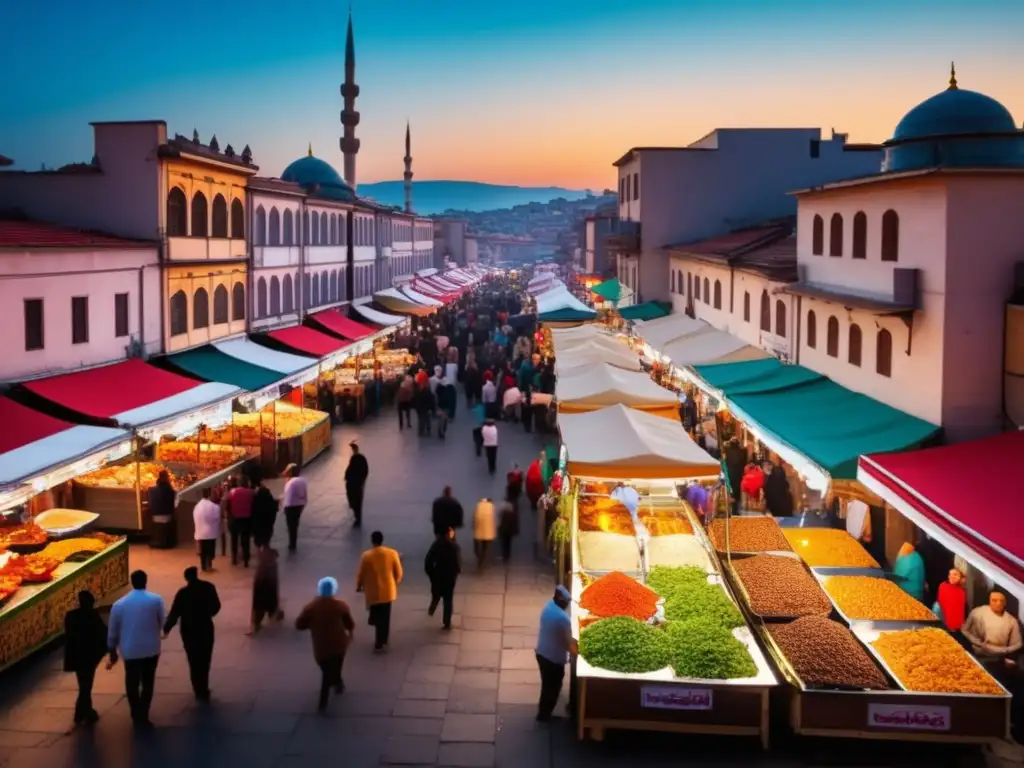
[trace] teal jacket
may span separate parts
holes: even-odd
[[[925,565],[922,557],[919,552],[915,551],[905,555],[898,557],[893,569],[894,574],[900,579],[899,583],[903,590],[916,599],[923,602],[925,587]]]

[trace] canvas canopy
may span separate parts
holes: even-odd
[[[619,314],[623,319],[636,321],[637,320],[651,320],[664,317],[669,315],[669,310],[659,302],[650,301],[621,308],[618,310]]]
[[[682,314],[673,314],[654,320],[645,322],[639,326],[638,333],[647,345],[660,352],[669,342],[714,330],[708,323]]]
[[[430,307],[440,307],[446,303],[434,297],[430,297],[418,292],[410,286],[404,286],[400,289],[403,293],[415,302]]]
[[[622,297],[625,291],[624,287],[618,279],[610,279],[595,286],[591,289],[593,293],[607,301],[616,302]]]
[[[539,316],[559,310],[570,309],[589,314],[592,318],[597,313],[578,299],[563,285],[536,296],[537,312]]]
[[[716,364],[696,365],[694,369],[698,376],[713,389],[727,396],[780,391],[823,379],[823,375],[801,366],[784,364],[774,357],[758,360]]]
[[[166,361],[188,374],[204,380],[231,384],[249,392],[261,390],[282,378],[281,372],[243,361],[231,356],[212,345],[206,345],[167,356]]]
[[[739,362],[769,358],[770,354],[759,348],[752,346],[735,336],[723,331],[711,330],[673,341],[665,345],[661,352],[676,366],[690,366],[711,363]]]
[[[277,371],[285,375],[290,375],[317,366],[317,360],[309,357],[279,351],[243,338],[237,338],[224,341],[214,342],[214,346],[222,352],[244,362],[257,366]]]
[[[375,309],[365,304],[353,304],[352,310],[364,319],[377,325],[387,328],[394,327],[406,322],[406,318],[398,315],[389,314]]]
[[[636,479],[676,479],[718,476],[720,464],[691,440],[679,422],[652,415],[619,404],[586,413],[559,415],[559,430],[568,454],[568,471],[576,476],[623,480]]]
[[[658,385],[646,373],[624,370],[605,363],[595,367],[570,369],[570,373],[558,377],[555,389],[559,414],[587,412],[621,403],[630,408],[673,419],[678,419],[678,400],[674,393]]]
[[[640,371],[641,367],[638,356],[626,346],[609,347],[589,341],[563,354],[556,353],[555,362],[556,375],[567,375],[571,369],[598,365],[606,363],[625,370]]]
[[[414,301],[400,291],[394,288],[387,288],[374,294],[373,299],[390,311],[419,316],[427,316],[435,313],[435,308],[426,306]]]
[[[552,329],[552,342],[556,356],[572,352],[577,349],[598,348],[610,350],[611,354],[618,355],[624,350],[628,350],[625,344],[604,333],[588,325],[573,328],[559,329]]]

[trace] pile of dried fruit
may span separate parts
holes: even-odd
[[[729,521],[729,541],[730,551],[742,553],[747,552],[791,551],[791,547],[779,524],[772,517],[732,517]],[[716,550],[722,552],[726,551],[726,519],[719,518],[712,521],[707,531]]]
[[[707,618],[695,618],[687,621],[671,622],[664,627],[670,643],[670,663],[676,676],[700,679],[732,679],[752,677],[757,674],[757,668],[746,646],[732,635],[730,631]]]
[[[884,578],[867,576],[831,576],[824,580],[824,588],[834,601],[838,609],[847,617],[854,620],[893,621],[934,621],[938,618],[919,601],[912,597],[894,583]]]
[[[588,663],[597,668],[624,673],[641,673],[655,671],[668,666],[671,652],[668,634],[663,629],[649,625],[628,617],[613,617],[596,622],[581,632],[579,643],[579,653]]]
[[[825,528],[782,528],[782,532],[794,551],[799,554],[810,567],[880,568],[879,564],[856,539],[844,530]]]
[[[861,645],[847,628],[836,622],[822,616],[806,616],[787,623],[767,625],[770,635],[803,682],[808,686],[851,689],[883,690],[890,687],[884,676]]]
[[[799,559],[783,556],[762,554],[745,558],[732,560],[732,568],[742,584],[749,598],[751,610],[757,615],[768,618],[792,618],[811,615],[827,616],[832,610],[831,602],[816,580],[806,570]]]
[[[659,597],[655,592],[622,573],[615,571],[596,580],[583,591],[580,601],[580,606],[592,614],[603,617],[628,616],[645,622],[655,614]]]
[[[884,632],[871,644],[889,667],[899,682],[911,691],[920,692],[1004,695],[1003,691],[985,670],[972,659],[953,637],[943,630],[935,628]]]

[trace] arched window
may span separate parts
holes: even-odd
[[[284,314],[291,314],[294,310],[294,303],[293,282],[290,274],[285,274],[282,283],[283,305],[282,309]]]
[[[775,335],[785,339],[787,330],[786,325],[787,318],[786,307],[784,303],[781,299],[777,299],[775,309]]]
[[[882,221],[881,261],[888,262],[897,262],[899,253],[899,219],[898,215],[895,211],[890,209],[883,214]]]
[[[329,233],[329,220],[326,212],[322,212],[320,216],[320,242],[325,245],[330,244]]]
[[[193,298],[193,328],[197,329],[202,328],[207,328],[209,325],[209,295],[205,288],[200,287],[195,292]]]
[[[714,309],[722,309],[722,288],[720,280],[716,280],[714,286]]]
[[[812,255],[823,255],[824,249],[824,222],[822,216],[816,214],[813,218],[812,225]]]
[[[311,306],[311,276],[307,271],[303,276],[302,307],[307,309]]]
[[[368,235],[369,245],[376,245],[376,234],[374,225],[375,221],[374,219],[369,219],[367,223],[368,223]],[[412,240],[411,231],[411,226],[410,229],[410,240]]]
[[[214,325],[223,324],[229,322],[229,298],[227,289],[223,284],[219,284],[214,290],[213,301],[213,321]]]
[[[285,209],[283,215],[283,245],[288,246],[294,245],[293,213],[290,209]]]
[[[841,257],[843,250],[843,221],[842,216],[838,213],[834,213],[830,219],[829,242],[829,255],[833,257]]]
[[[267,316],[268,305],[267,288],[267,283],[265,277],[260,277],[257,282],[256,291],[256,298],[255,319],[261,319]]]
[[[338,243],[338,219],[336,214],[332,213],[330,216],[330,241],[333,245]]]
[[[743,318],[744,322],[750,322],[750,296],[749,292],[745,291],[743,301]]]
[[[312,244],[310,221],[310,215],[308,211],[303,212],[303,243],[307,245]]]
[[[310,303],[309,306],[314,307],[319,304],[319,274],[313,274],[311,278]]]
[[[848,362],[860,368],[862,356],[862,333],[860,327],[856,324],[851,324],[848,333]]]
[[[281,314],[281,305],[280,282],[277,276],[272,276],[270,281],[269,290],[269,301],[270,315],[277,316]]]
[[[760,330],[766,332],[770,332],[771,328],[771,311],[770,300],[767,291],[763,289],[760,301]]]
[[[671,270],[671,290],[672,294],[677,292],[676,278],[676,274],[675,270]]]
[[[186,236],[188,231],[187,222],[187,202],[185,194],[180,187],[175,187],[170,190],[167,197],[166,226],[168,236]]]
[[[212,236],[216,238],[228,238],[228,213],[227,204],[223,196],[219,193],[214,196],[212,207]]]
[[[867,235],[867,215],[863,212],[857,212],[854,217],[853,224],[852,259],[866,259]]]
[[[277,246],[281,244],[280,219],[280,215],[276,207],[272,207],[270,210],[268,224],[268,245],[273,246]]]
[[[235,321],[244,320],[246,315],[245,302],[245,288],[243,282],[235,282],[232,289],[232,319]]]
[[[813,310],[809,310],[807,315],[806,336],[807,346],[812,349],[816,348],[816,315]]]
[[[243,205],[240,200],[236,199],[231,202],[231,237],[235,239],[245,239],[245,215]]]
[[[709,279],[706,276],[703,281],[703,292],[704,300],[705,304],[710,304],[711,300],[711,296]]]
[[[700,286],[701,284],[699,276],[694,282],[694,287],[692,295],[695,300],[700,301]]]
[[[838,358],[839,336],[839,324],[836,316],[830,316],[827,325],[827,346],[826,351],[829,357]]]
[[[878,331],[876,343],[876,373],[890,378],[892,374],[892,337],[890,332],[886,329],[882,329]]]
[[[191,203],[191,235],[195,237],[206,237],[208,234],[208,206],[206,196],[201,192],[196,192],[193,197]]]
[[[347,214],[342,212],[339,216],[339,245],[346,245],[348,236],[347,231]]]
[[[170,299],[169,303],[170,323],[170,329],[171,337],[188,333],[188,302],[186,294],[183,290],[178,290]]]
[[[267,228],[266,213],[262,205],[257,207],[255,214],[255,222],[253,234],[253,244],[261,246],[266,244],[266,234]]]

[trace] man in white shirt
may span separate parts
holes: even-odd
[[[497,418],[497,388],[492,378],[488,377],[483,386],[481,392],[481,401],[484,406],[485,415],[489,418]]]
[[[216,551],[216,543],[220,535],[221,519],[221,513],[220,506],[211,500],[211,489],[207,487],[202,489],[202,498],[193,509],[194,529],[194,537],[198,546],[201,570],[205,572],[211,570]]]
[[[518,387],[514,385],[508,388],[503,395],[503,408],[505,420],[511,422],[518,423],[518,410],[523,398],[521,391]]]
[[[289,478],[284,487],[284,495],[283,504],[289,540],[288,551],[295,552],[297,547],[297,535],[300,517],[304,508],[308,502],[308,487],[307,482],[300,474],[299,466],[292,462],[285,470],[285,476]]]
[[[630,486],[620,482],[610,494],[611,498],[615,499],[626,506],[632,515],[636,515],[640,499],[640,495],[635,489]]]
[[[151,727],[149,712],[152,701],[156,669],[158,664],[161,646],[161,633],[165,618],[165,608],[163,598],[146,590],[148,576],[143,570],[135,570],[130,577],[132,591],[117,601],[111,609],[108,631],[109,668],[118,662],[118,648],[124,661],[126,693],[133,722],[136,727]]]
[[[498,429],[493,419],[487,418],[481,429],[481,434],[482,442],[487,460],[489,474],[493,475],[496,471],[496,457],[498,446]]]

